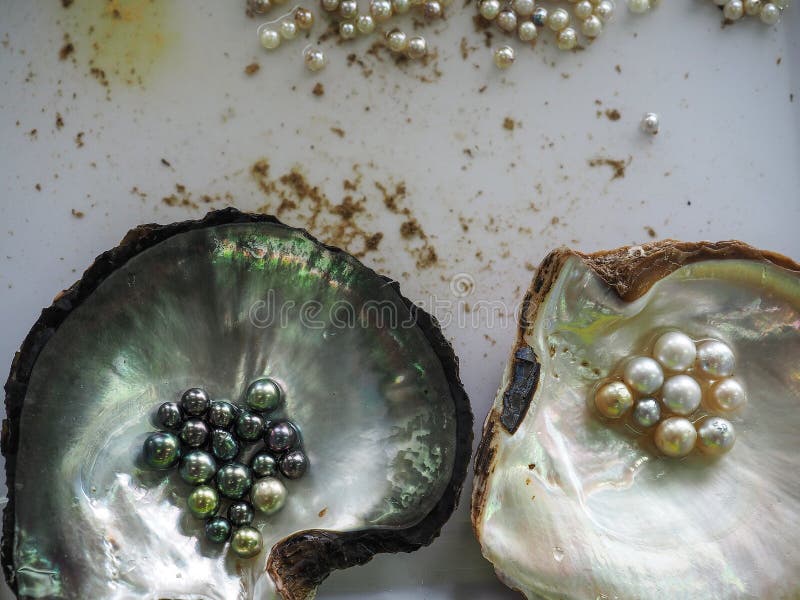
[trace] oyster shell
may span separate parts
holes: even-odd
[[[83,278],[42,313],[15,359],[6,387],[7,418],[2,431],[10,499],[4,514],[2,561],[7,579],[19,598],[108,599],[136,598],[249,599],[309,599],[330,571],[366,562],[377,552],[411,551],[431,542],[456,506],[470,456],[473,416],[458,376],[456,359],[433,319],[401,296],[395,283],[374,273],[349,255],[264,215],[249,215],[230,209],[209,214],[204,220],[133,229],[118,247],[100,256]],[[283,413],[301,429],[311,467],[302,479],[285,482],[289,497],[280,513],[255,520],[264,537],[264,551],[246,561],[203,539],[203,522],[186,514],[186,498],[191,488],[174,473],[141,469],[142,442],[155,428],[155,412],[163,401],[178,401],[183,390],[200,386],[214,398],[240,399],[251,381],[266,374],[278,380],[286,394]],[[374,310],[366,319],[350,323],[346,308]],[[248,548],[259,548],[252,530]],[[224,537],[224,526],[212,534]]]
[[[562,249],[547,256],[526,296],[517,339],[498,394],[486,421],[476,460],[472,507],[473,526],[483,552],[505,583],[530,598],[577,600],[591,599],[732,598],[787,599],[800,597],[800,478],[797,474],[800,434],[800,266],[785,257],[736,242],[690,243],[666,241],[589,255]],[[653,434],[598,416],[592,401],[593,393],[627,358],[647,352],[660,332],[678,328],[695,339],[712,338],[728,343],[737,356],[736,374],[747,390],[749,402],[730,418],[739,434],[734,448],[720,458],[696,452],[681,460],[661,455],[652,443]]]

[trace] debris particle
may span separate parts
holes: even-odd
[[[503,128],[509,131],[513,131],[516,127],[516,123],[513,119],[509,117],[505,117],[504,121],[503,122]]]
[[[58,130],[60,130],[64,127],[64,123],[62,115],[60,113],[56,113],[56,116],[55,125]]]
[[[326,507],[319,511],[318,515],[321,519],[322,518],[327,514],[328,508]]]
[[[252,76],[259,72],[261,68],[259,62],[253,62],[249,64],[244,68],[244,73],[248,76]]]
[[[71,211],[72,216],[78,219],[80,219],[84,217],[85,216],[84,212],[77,210],[73,208]]]
[[[164,158],[161,158],[161,164],[167,167],[171,167],[172,166],[170,162]]]
[[[71,7],[74,1],[75,0],[61,0],[61,4],[64,9]]]
[[[650,226],[645,226],[645,229],[650,237],[653,238],[657,237],[657,234],[655,230]]]
[[[621,65],[617,64],[615,66],[615,70],[617,73],[621,73],[622,72]]]
[[[73,54],[75,50],[74,44],[70,41],[66,41],[59,51],[59,60],[63,61]]]
[[[312,94],[318,97],[324,95],[325,92],[323,83],[317,82],[314,86],[312,90]]]
[[[621,113],[616,109],[608,109],[606,110],[605,111],[605,115],[609,120],[614,121],[618,121],[621,117]]]
[[[629,156],[627,160],[606,158],[604,157],[591,159],[587,160],[590,167],[607,166],[611,167],[613,170],[612,180],[625,177],[625,172],[626,168],[632,161],[632,156]]]
[[[336,127],[331,127],[330,130],[332,132],[341,138],[345,138],[345,132],[342,128]]]
[[[84,132],[80,132],[76,134],[75,139],[75,143],[78,148],[82,148],[84,146],[84,142],[83,139],[85,134]]]

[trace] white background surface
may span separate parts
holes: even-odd
[[[370,79],[345,64],[347,52],[365,53],[363,41],[347,47],[324,44],[331,64],[317,77],[302,70],[300,39],[269,56],[260,50],[254,36],[255,22],[244,17],[241,2],[167,2],[160,30],[168,42],[139,86],[127,86],[111,77],[110,96],[87,72],[88,50],[58,2],[6,0],[0,11],[0,105],[0,358],[5,369],[41,308],[76,279],[97,254],[115,245],[129,228],[143,222],[167,222],[198,217],[225,200],[198,208],[170,207],[161,201],[179,181],[196,196],[231,193],[237,208],[253,211],[267,202],[247,172],[253,162],[265,156],[279,175],[296,164],[337,203],[353,162],[362,163],[365,181],[406,181],[410,195],[406,203],[426,231],[440,259],[435,267],[419,270],[398,230],[403,218],[387,212],[370,183],[363,186],[368,214],[361,217],[365,229],[386,234],[377,252],[366,255],[363,262],[399,280],[405,295],[414,300],[450,302],[437,310],[461,360],[463,377],[476,417],[476,434],[494,394],[513,334],[511,319],[458,323],[467,314],[451,292],[450,279],[464,272],[475,281],[466,302],[500,301],[512,312],[533,275],[526,263],[538,264],[548,250],[563,244],[589,251],[649,240],[648,226],[659,236],[690,240],[735,238],[800,259],[800,45],[800,6],[790,8],[780,26],[769,29],[753,19],[722,29],[719,10],[706,1],[671,1],[642,17],[630,15],[621,4],[616,20],[587,52],[560,53],[549,44],[530,49],[517,44],[518,62],[505,74],[496,70],[471,20],[475,7],[455,4],[437,35],[427,28],[428,43],[439,51],[440,80],[427,84],[390,62],[374,63]],[[458,511],[432,546],[412,555],[379,556],[366,566],[333,575],[320,590],[320,598],[499,599],[517,597],[495,581],[490,565],[482,559],[469,527],[467,490]],[[611,169],[587,166],[595,157],[632,158],[623,179],[610,180]],[[647,110],[660,113],[663,131],[653,139],[639,132],[639,119]],[[57,60],[64,31],[71,31],[78,50],[77,64]],[[477,49],[464,61],[458,47],[462,36]],[[250,79],[242,68],[256,58],[262,71]],[[616,108],[622,116],[615,123],[595,111]],[[317,79],[325,85],[324,97],[309,93]],[[505,116],[519,122],[513,132],[501,127]],[[55,112],[63,114],[64,129],[55,129]],[[85,131],[83,148],[73,142],[78,131]],[[284,219],[291,225],[306,226],[302,217]],[[130,193],[133,185],[149,195],[144,199]],[[331,126],[346,130],[343,138],[331,133]],[[462,230],[458,217],[470,222],[469,231]]]

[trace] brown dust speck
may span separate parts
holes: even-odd
[[[606,109],[605,112],[605,116],[611,121],[616,121],[620,120],[621,116],[621,113],[616,109]]]
[[[589,167],[595,167],[608,166],[612,168],[613,172],[611,180],[613,180],[625,177],[626,168],[632,161],[632,156],[629,156],[627,160],[619,159],[613,159],[605,157],[594,158],[588,160]]]
[[[56,113],[55,125],[58,130],[61,130],[64,126],[64,121],[62,116],[60,113]]]
[[[71,208],[71,215],[76,218],[78,219],[82,219],[85,215],[85,213],[79,210],[77,210],[73,208],[72,210]]]
[[[656,238],[657,237],[657,233],[652,226],[645,226],[645,231],[647,232],[648,236],[652,238]]]
[[[324,85],[320,82],[317,82],[312,89],[312,94],[315,96],[319,97],[324,95],[325,91]]]
[[[81,148],[84,147],[84,137],[85,133],[84,132],[80,132],[78,133],[77,133],[74,140],[77,148]]]
[[[514,131],[516,124],[515,120],[510,117],[505,117],[501,126],[505,129],[509,131]]]
[[[252,77],[260,71],[260,64],[257,62],[252,62],[245,67],[244,70],[245,75]]]
[[[326,507],[319,511],[318,516],[321,518],[325,517],[326,513],[327,515],[328,507]]]
[[[338,127],[330,127],[330,131],[336,135],[341,138],[345,138],[345,132],[342,128]]]

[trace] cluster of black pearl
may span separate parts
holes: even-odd
[[[731,450],[737,438],[733,425],[718,413],[728,415],[741,409],[748,402],[744,389],[734,376],[735,356],[730,347],[722,341],[709,339],[696,342],[680,331],[669,331],[660,335],[654,344],[651,356],[637,356],[629,358],[622,366],[619,377],[604,381],[594,393],[594,406],[603,417],[610,419],[628,418],[633,429],[640,431],[655,427],[653,440],[660,453],[670,457],[685,457],[696,447],[708,455],[721,455]]]
[[[722,9],[723,15],[726,21],[737,21],[745,16],[757,17],[766,25],[775,25],[780,21],[783,11],[790,6],[791,0],[713,0],[714,3]]]
[[[187,499],[188,511],[197,518],[205,520],[205,536],[212,543],[224,543],[230,540],[230,549],[241,558],[249,558],[260,553],[263,547],[262,535],[252,524],[257,512],[268,515],[278,512],[285,504],[288,492],[280,478],[298,479],[307,471],[308,463],[297,427],[288,420],[267,420],[268,416],[280,406],[284,393],[276,380],[264,378],[253,382],[246,390],[243,409],[223,400],[212,400],[204,390],[197,388],[188,389],[178,402],[166,402],[157,409],[156,420],[163,430],[150,435],[144,442],[143,457],[148,466],[155,469],[168,469],[178,465],[180,477],[193,488]],[[228,502],[227,510],[223,510],[224,501]]]

